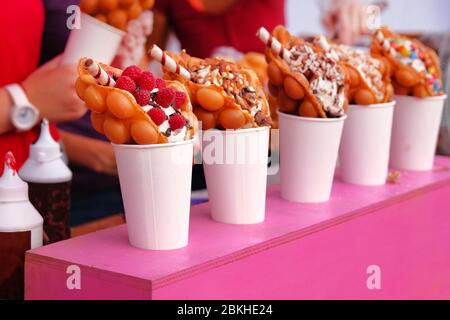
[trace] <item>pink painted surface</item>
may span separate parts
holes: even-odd
[[[399,184],[373,188],[356,187],[336,181],[331,202],[318,205],[302,205],[285,202],[279,196],[279,187],[273,187],[268,191],[266,223],[252,226],[233,226],[216,223],[210,219],[207,204],[194,207],[191,214],[190,245],[186,248],[168,252],[146,251],[129,247],[125,225],[34,250],[26,254],[26,299],[168,299],[223,298],[227,299],[340,298],[450,298],[450,196],[450,158],[438,158],[434,172],[422,173],[404,173]],[[366,288],[366,267],[374,263],[382,268],[382,291],[371,291]],[[82,290],[67,290],[65,269],[72,264],[80,265],[82,272]]]

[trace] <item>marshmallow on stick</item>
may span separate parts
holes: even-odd
[[[91,59],[87,59],[84,64],[84,66],[87,72],[97,80],[98,84],[106,86],[114,87],[115,83],[114,79],[93,60]]]
[[[395,49],[393,48],[392,47],[388,40],[386,39],[382,31],[378,30],[375,34],[375,37],[386,52],[393,56],[395,56]]]
[[[258,31],[256,35],[266,46],[270,47],[273,52],[277,55],[284,59],[285,61],[289,61],[291,59],[291,55],[289,51],[282,46],[280,42],[276,39],[263,27],[261,27]]]
[[[150,51],[151,56],[155,59],[160,62],[162,66],[166,68],[171,72],[175,73],[181,76],[187,80],[190,80],[191,76],[188,70],[181,66],[174,60],[169,56],[160,48],[156,45],[153,45],[153,46]]]

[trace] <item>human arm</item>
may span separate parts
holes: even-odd
[[[322,22],[327,32],[330,37],[337,40],[341,43],[351,45],[356,43],[361,35],[368,33],[367,20],[368,22],[367,2],[360,0],[323,0],[319,1],[322,11]]]
[[[59,56],[51,61],[39,68],[21,83],[21,85],[28,99],[39,111],[41,117],[45,117],[52,122],[61,122],[75,120],[83,116],[86,111],[84,104],[76,95],[74,86],[77,75],[76,66],[72,65],[60,65],[59,60]],[[13,103],[8,91],[4,88],[0,88],[0,135],[14,129],[10,119],[11,111],[13,107]]]
[[[96,172],[115,176],[117,173],[117,168],[113,149],[110,143],[68,132],[63,130],[59,130],[60,135],[64,145],[69,161],[73,164],[85,167]]]

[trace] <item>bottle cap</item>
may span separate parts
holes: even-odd
[[[57,183],[70,181],[72,177],[72,173],[62,159],[62,154],[60,150],[60,145],[55,141],[51,135],[48,121],[45,118],[42,122],[40,135],[38,139],[34,144],[30,146],[30,154],[28,159],[19,172],[20,177],[27,182],[40,183]]]
[[[15,168],[15,160],[14,156],[12,152],[8,152],[5,156],[4,161],[4,170],[3,174],[0,178],[0,202],[14,202],[29,201],[28,192],[28,186],[19,176]]]
[[[30,158],[38,162],[48,162],[57,159],[61,158],[61,154],[60,147],[59,143],[56,142],[51,135],[48,120],[44,119],[41,124],[41,130],[40,135],[38,139],[30,148]]]

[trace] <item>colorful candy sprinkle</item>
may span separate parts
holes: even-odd
[[[411,59],[417,59],[418,57],[418,55],[416,51],[412,51],[409,57]]]
[[[441,91],[441,86],[439,81],[437,79],[434,83],[434,89],[436,92]]]
[[[422,50],[418,50],[418,53],[419,59],[423,60],[424,58],[424,54]]]
[[[410,52],[406,47],[402,47],[400,51],[400,52],[402,55],[402,56],[406,58],[410,56]]]

